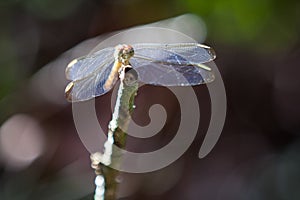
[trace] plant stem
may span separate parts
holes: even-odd
[[[118,180],[119,171],[115,170],[110,166],[116,166],[121,165],[122,154],[113,146],[115,145],[124,150],[126,143],[126,133],[129,123],[131,119],[131,114],[134,108],[134,99],[137,93],[138,86],[137,77],[137,73],[129,66],[123,66],[120,71],[119,78],[120,76],[120,85],[118,91],[117,98],[113,114],[112,119],[109,124],[108,138],[104,146],[104,154],[96,153],[91,155],[92,166],[95,170],[96,175],[102,175],[104,179],[104,184],[101,189],[97,188],[101,186],[97,186],[95,194],[95,200],[102,199],[103,198],[97,197],[97,189],[102,190],[104,185],[104,199],[106,200],[114,200],[116,199]]]

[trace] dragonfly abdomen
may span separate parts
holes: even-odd
[[[122,63],[116,60],[114,63],[114,64],[108,77],[104,85],[103,84],[103,88],[106,90],[109,90],[111,87],[112,89],[112,87],[115,82],[115,81],[118,77],[118,72],[120,68],[122,65]]]

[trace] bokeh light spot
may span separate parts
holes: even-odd
[[[33,118],[27,115],[23,114],[17,114],[8,119],[2,126],[0,129],[0,153],[4,163],[9,169],[21,169],[27,167],[31,163],[43,153],[44,145],[44,134],[42,129],[37,121]]]

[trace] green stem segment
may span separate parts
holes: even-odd
[[[92,167],[94,168],[97,175],[101,174],[104,178],[105,189],[104,196],[104,200],[115,200],[116,198],[119,172],[109,166],[117,166],[121,165],[122,154],[113,146],[115,145],[120,148],[124,150],[126,143],[126,132],[128,128],[129,123],[131,119],[131,114],[134,108],[134,99],[137,93],[138,85],[136,72],[132,70],[130,66],[123,66],[120,71],[119,78],[120,76],[120,86],[119,86],[117,98],[113,114],[112,119],[109,124],[108,138],[104,146],[104,154],[96,153],[91,155]],[[101,199],[97,198],[95,193],[95,199]]]

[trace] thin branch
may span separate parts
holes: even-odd
[[[132,69],[129,65],[122,67],[119,74],[120,80],[120,85],[118,91],[117,99],[112,117],[112,119],[109,124],[108,138],[104,145],[104,153],[102,154],[98,152],[91,155],[92,166],[95,170],[97,176],[95,180],[96,187],[95,196],[95,200],[105,199],[106,200],[115,200],[116,198],[119,172],[109,166],[117,166],[121,164],[122,154],[112,147],[115,145],[123,150],[126,144],[126,132],[131,118],[131,114],[134,108],[134,99],[136,95],[138,87],[137,76],[136,71]]]

